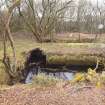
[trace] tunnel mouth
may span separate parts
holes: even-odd
[[[34,66],[39,65],[41,67],[46,66],[46,56],[43,51],[39,48],[35,48],[37,49],[33,49],[27,53],[25,64],[25,67],[30,67],[30,65],[36,65]]]

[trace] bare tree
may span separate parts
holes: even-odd
[[[2,17],[3,19],[2,20],[4,24],[3,38],[4,52],[3,62],[6,68],[7,69],[5,69],[8,74],[9,74],[10,78],[15,78],[16,76],[16,53],[14,43],[13,38],[11,33],[10,24],[12,17],[13,10],[20,4],[20,0],[15,0],[17,1],[12,0],[14,1],[11,1],[11,5],[7,5],[6,8],[5,13],[4,11],[4,16]],[[8,40],[10,43],[10,45],[12,49],[13,57],[12,59],[14,60],[12,62],[8,56],[8,53],[7,48]],[[7,3],[7,1],[4,2]]]
[[[59,19],[63,17],[61,17],[62,15],[67,9],[68,8],[70,7],[71,2],[73,2],[73,0],[71,0],[63,2],[60,0],[42,0],[39,2],[32,0],[25,0],[24,6],[25,10],[24,12],[22,9],[19,9],[19,12],[22,17],[23,17],[24,21],[25,22],[29,29],[33,34],[37,40],[39,42],[43,42],[45,37],[46,37],[52,34],[55,30],[56,24]]]

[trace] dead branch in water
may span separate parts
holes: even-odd
[[[96,71],[97,70],[99,66],[99,62],[100,62],[98,58],[97,57],[97,61],[96,66],[94,70]]]

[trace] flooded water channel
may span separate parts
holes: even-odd
[[[56,78],[66,80],[72,80],[74,76],[75,73],[71,72],[38,72],[38,74],[36,74],[35,71],[34,73],[32,69],[28,74],[25,81],[26,85],[27,83],[31,83],[33,79],[33,75],[34,77],[36,75],[37,77],[37,75],[42,73],[46,75],[46,76],[50,76]]]

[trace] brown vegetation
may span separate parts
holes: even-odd
[[[105,90],[104,88],[100,89],[96,88],[93,86],[73,86],[69,85],[65,87],[48,88],[44,89],[44,88],[42,89],[38,88],[40,89],[33,87],[35,88],[25,88],[25,86],[15,86],[5,90],[0,91],[0,104],[3,105],[104,105],[105,103]]]

